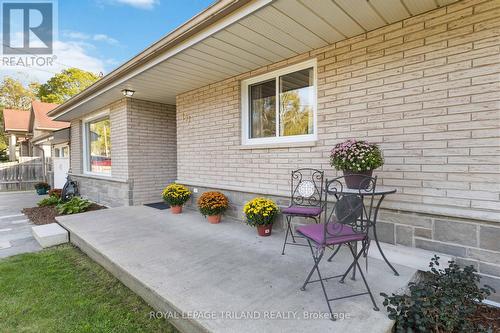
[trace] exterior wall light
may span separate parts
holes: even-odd
[[[133,96],[135,92],[134,90],[124,89],[120,91],[122,92],[122,94],[126,97],[131,97]]]

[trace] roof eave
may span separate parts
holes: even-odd
[[[202,31],[207,27],[221,18],[237,10],[253,0],[219,0],[159,40],[125,63],[108,74],[81,92],[49,112],[48,115],[52,117],[57,117],[73,106],[90,96],[114,81],[124,76],[128,73],[153,59],[162,53],[187,39],[197,33]]]

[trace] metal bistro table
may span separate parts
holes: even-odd
[[[397,192],[396,188],[392,188],[383,186],[377,186],[375,189],[374,195],[376,199],[378,198],[378,202],[374,202],[375,208],[373,214],[373,218],[371,221],[371,226],[373,230],[373,237],[380,253],[387,264],[392,270],[397,277],[399,274],[386,257],[379,243],[376,227],[378,214],[381,204],[386,196]],[[365,195],[357,189],[349,189],[345,186],[340,194],[355,194],[359,195],[363,197]],[[333,258],[340,248],[339,246],[329,258],[328,260],[329,262]],[[355,268],[353,274],[353,279],[355,276]],[[366,193],[366,195],[371,194],[372,193]]]

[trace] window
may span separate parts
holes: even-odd
[[[66,146],[62,148],[61,151],[61,157],[69,157],[69,147]]]
[[[258,144],[288,142],[297,142],[312,141],[316,139],[316,64],[312,61],[292,66],[288,68],[246,80],[242,82],[242,140],[243,144]]]
[[[55,158],[56,157],[60,157],[60,149],[59,148],[55,148],[54,151]]]
[[[100,117],[102,118],[87,121],[84,125],[85,135],[85,171],[89,173],[104,174],[111,175],[111,146],[110,135],[111,133],[109,117]]]

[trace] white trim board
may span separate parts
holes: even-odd
[[[263,146],[268,145],[312,142],[316,141],[318,136],[317,123],[317,90],[318,86],[317,77],[317,60],[315,58],[256,76],[241,81],[241,145],[250,147],[253,145]],[[250,125],[249,94],[248,89],[251,85],[273,79],[276,79],[276,94],[279,95],[279,77],[288,74],[312,67],[313,71],[313,132],[312,134],[288,136],[279,136],[279,121],[276,121],[276,136],[272,137],[258,138],[249,138]],[[276,118],[279,119],[279,100],[277,97],[276,102]]]
[[[76,108],[88,102],[98,96],[125,82],[141,73],[174,56],[184,50],[213,35],[217,32],[227,27],[258,10],[273,2],[275,0],[257,0],[226,16],[211,26],[182,42],[166,52],[161,56],[155,59],[117,80],[103,87],[98,91],[72,106],[65,111],[57,115],[54,119],[57,120],[62,116]]]

